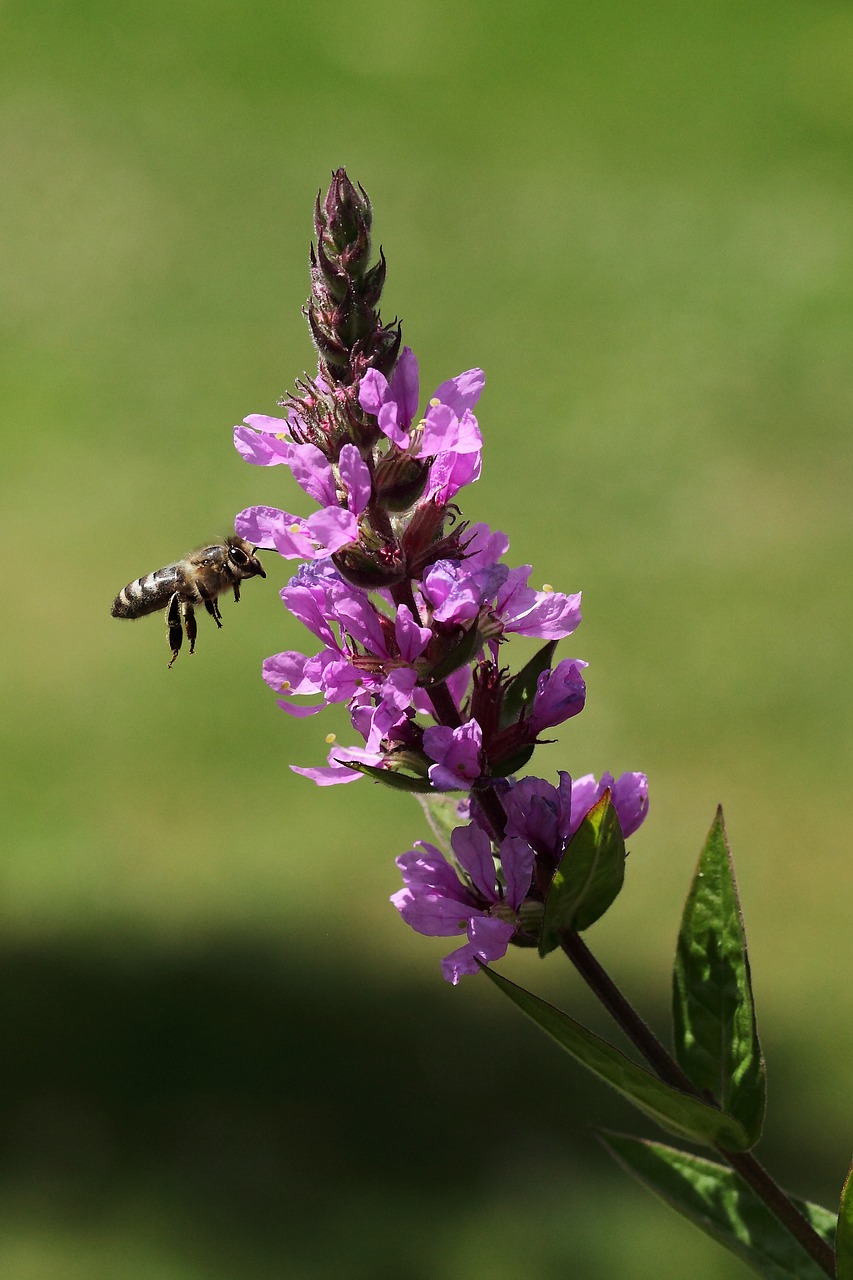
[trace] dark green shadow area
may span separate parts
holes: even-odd
[[[136,1236],[164,1241],[201,1276],[433,1276],[441,1274],[442,1237],[452,1237],[473,1213],[498,1230],[495,1203],[524,1200],[549,1165],[564,1187],[607,1168],[584,1133],[582,1153],[566,1137],[579,1129],[573,1114],[593,1114],[583,1095],[596,1087],[580,1077],[566,1094],[563,1062],[497,1004],[490,1016],[465,993],[379,990],[355,973],[334,974],[317,961],[224,936],[195,951],[167,952],[137,942],[57,940],[45,945],[7,948],[1,958],[0,1009],[5,1043],[0,1111],[3,1199],[19,1214],[87,1233],[134,1217]]]
[[[234,935],[182,951],[115,937],[7,946],[0,955],[0,1019],[3,1024],[0,1185],[10,1236],[30,1230],[42,1241],[61,1235],[64,1274],[105,1276],[122,1260],[122,1274],[186,1277],[409,1277],[416,1280],[519,1274],[550,1280],[571,1274],[594,1280],[629,1264],[632,1248],[645,1259],[618,1273],[652,1279],[656,1250],[668,1229],[688,1231],[631,1185],[600,1153],[586,1124],[648,1132],[626,1107],[568,1062],[510,1009],[474,989],[390,989],[353,972],[333,973],[323,962]],[[733,1275],[727,1257],[691,1234],[688,1255],[703,1278]],[[614,1240],[601,1242],[597,1215],[608,1200]]]

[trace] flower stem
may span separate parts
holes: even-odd
[[[697,1090],[647,1024],[628,1001],[596,959],[577,932],[568,932],[561,936],[561,947],[589,987],[600,1000],[631,1042],[654,1070],[662,1081],[686,1093],[696,1094]]]
[[[562,935],[561,947],[592,991],[600,1000],[628,1038],[663,1082],[706,1102],[711,1101],[708,1096],[696,1088],[645,1022],[627,1000],[575,931]],[[835,1277],[835,1252],[817,1233],[754,1156],[748,1152],[733,1152],[715,1143],[715,1149],[795,1238],[828,1277]]]

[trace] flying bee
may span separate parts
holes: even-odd
[[[220,628],[222,624],[216,597],[229,589],[233,590],[235,601],[239,601],[241,580],[255,576],[266,577],[265,572],[252,546],[234,533],[222,542],[199,548],[180,560],[129,583],[115,598],[111,611],[113,617],[134,619],[165,609],[171,656],[168,666],[172,666],[181,648],[184,629],[193,654],[197,632],[194,607],[202,604]]]

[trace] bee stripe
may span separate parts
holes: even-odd
[[[165,607],[172,593],[178,588],[178,580],[177,565],[170,565],[128,583],[117,596],[112,607],[112,616],[134,618]]]

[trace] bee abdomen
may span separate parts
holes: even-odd
[[[111,609],[111,616],[123,618],[136,618],[166,607],[171,597],[180,585],[177,565],[170,565],[131,582],[116,596]]]

